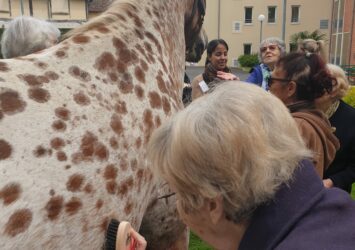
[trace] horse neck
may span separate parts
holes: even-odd
[[[97,55],[109,50],[113,46],[117,60],[125,64],[135,63],[134,57],[144,58],[149,66],[150,75],[160,74],[166,81],[167,87],[171,92],[178,107],[182,88],[182,83],[185,61],[184,15],[186,6],[185,1],[179,0],[153,0],[127,1],[117,1],[104,13],[99,17],[73,32],[66,43],[76,43],[81,51],[91,51]],[[133,54],[121,53],[123,48],[123,52],[127,49]],[[91,42],[85,42],[87,36]],[[149,79],[156,83],[155,78]]]

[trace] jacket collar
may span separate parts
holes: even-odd
[[[249,225],[244,235],[239,247],[240,250],[261,249],[274,249],[279,243],[287,234],[292,226],[299,221],[301,216],[318,202],[324,192],[324,188],[322,182],[316,173],[313,164],[307,160],[302,160],[295,172],[292,180],[290,183],[282,185],[276,194],[274,200],[257,208],[252,217]]]

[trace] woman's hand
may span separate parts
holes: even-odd
[[[329,188],[333,187],[334,185],[332,180],[328,178],[329,179],[324,179],[323,182],[324,187]]]
[[[145,238],[138,233],[132,228],[131,228],[130,232],[130,236],[134,239],[130,242],[133,242],[133,246],[131,246],[131,249],[138,250],[145,250],[147,245]]]
[[[222,71],[217,71],[217,77],[223,80],[240,80],[239,77],[238,77],[231,73],[227,73]]]

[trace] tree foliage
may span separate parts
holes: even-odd
[[[292,46],[296,47],[298,40],[311,39],[313,39],[317,41],[320,40],[327,41],[327,35],[323,33],[322,33],[318,30],[314,30],[313,32],[307,31],[302,31],[294,34],[290,36],[290,42]]]

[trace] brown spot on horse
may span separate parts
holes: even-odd
[[[85,106],[90,104],[90,100],[88,96],[82,91],[79,92],[75,94],[74,95],[74,101],[78,104],[82,106]]]
[[[6,141],[2,139],[0,139],[0,161],[3,160],[4,160],[10,157],[12,153],[12,148],[10,144]]]
[[[75,197],[72,197],[65,205],[65,210],[69,215],[73,215],[79,211],[82,207],[82,202],[79,198]]]
[[[80,189],[82,185],[85,178],[83,175],[77,174],[72,174],[74,175],[70,176],[68,182],[66,184],[67,189],[72,192],[76,192],[80,191]]]
[[[59,118],[63,120],[68,121],[70,118],[70,111],[66,108],[62,107],[58,107],[60,108],[56,108],[55,111],[55,115]]]
[[[0,200],[3,199],[3,203],[4,205],[8,205],[14,202],[19,198],[22,191],[22,190],[19,184],[17,183],[9,183],[0,190]]]
[[[59,215],[63,208],[64,200],[65,199],[61,196],[53,196],[55,197],[51,197],[51,198],[48,202],[45,207],[45,209],[47,212],[47,216],[50,220],[54,220],[58,218]]]
[[[20,96],[18,92],[8,89],[3,90],[5,91],[0,92],[0,110],[4,113],[9,115],[17,113],[24,111],[26,104]]]
[[[0,71],[5,72],[11,71],[10,70],[7,63],[3,62],[0,62]]]
[[[39,103],[45,103],[49,101],[50,97],[50,93],[45,89],[37,87],[33,87],[35,88],[31,88],[28,90],[28,94],[29,98]]]
[[[11,215],[6,224],[5,227],[4,233],[10,237],[14,237],[19,234],[25,232],[29,227],[32,221],[33,216],[32,213],[29,209],[18,209]]]

